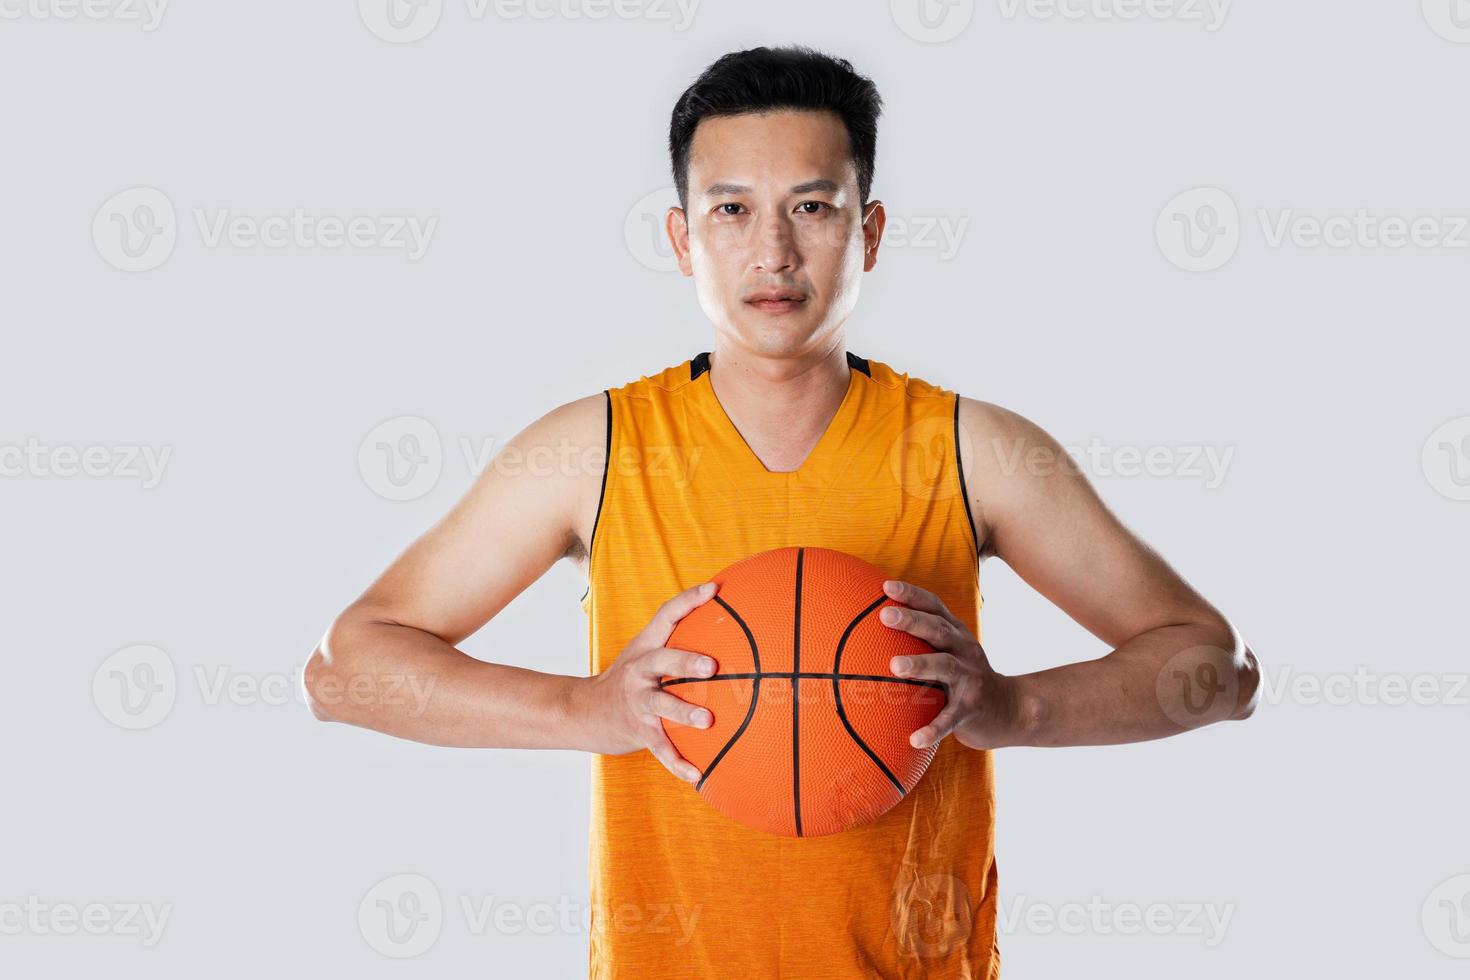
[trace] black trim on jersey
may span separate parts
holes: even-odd
[[[690,360],[690,381],[695,380],[710,369],[710,352],[702,352]],[[845,353],[847,364],[852,369],[871,377],[871,370],[867,359],[858,356],[849,351]]]
[[[592,575],[591,563],[596,531],[604,501],[608,472],[611,467],[612,407],[610,391],[605,388],[606,405],[605,466],[600,488],[597,509],[594,516],[594,522],[588,544],[588,584],[580,601],[585,600],[590,591]]]
[[[962,498],[964,502],[965,511],[970,528],[976,554],[977,564],[980,556],[980,548],[978,542],[978,535],[972,513],[970,501],[966,487],[960,451],[959,428],[959,418],[960,396],[956,392],[954,402],[953,431],[954,453]]]

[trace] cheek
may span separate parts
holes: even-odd
[[[735,222],[712,222],[690,229],[690,249],[692,261],[712,266],[728,266],[733,263],[739,263],[748,244],[746,228]]]
[[[845,232],[839,237],[837,231],[830,231],[822,238],[820,247],[812,247],[803,253],[809,277],[821,292],[830,299],[836,299],[854,288],[859,281],[863,270],[863,244],[860,236],[855,237]]]

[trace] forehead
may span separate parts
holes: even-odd
[[[712,182],[754,183],[766,180],[790,183],[822,176],[840,183],[857,180],[846,129],[840,117],[829,111],[778,111],[711,117],[700,120],[691,143],[689,169],[690,192],[701,195]]]

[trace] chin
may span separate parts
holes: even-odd
[[[793,318],[773,318],[767,322],[756,327],[740,329],[741,342],[762,355],[772,357],[796,357],[809,353],[818,343],[823,333],[817,324],[798,322]]]

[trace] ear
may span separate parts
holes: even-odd
[[[864,256],[864,271],[870,271],[876,264],[878,251],[886,221],[886,213],[882,202],[878,200],[868,201],[863,220]]]
[[[690,257],[689,234],[686,215],[681,207],[670,207],[666,213],[665,224],[666,233],[674,251],[681,274],[687,277],[692,277],[692,265]]]

